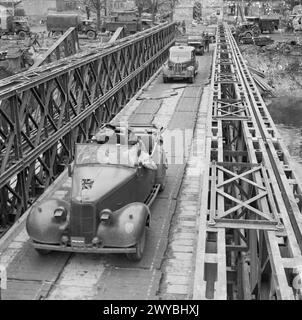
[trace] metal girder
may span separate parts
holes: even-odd
[[[109,41],[109,43],[113,43],[119,39],[125,37],[125,33],[126,35],[124,27],[119,27],[119,29],[118,27],[112,36]]]
[[[77,54],[6,79],[0,83],[0,222],[2,226],[12,222],[17,218],[32,204],[34,200],[60,173],[64,169],[64,165],[72,160],[74,143],[87,140],[102,123],[110,121],[134,95],[164,62],[168,56],[168,50],[175,40],[175,25],[171,23],[158,26],[137,34],[96,49]]]
[[[78,33],[75,27],[71,27],[43,54],[42,58],[35,62],[31,68],[32,69],[36,68],[43,64],[48,63],[76,54],[79,50],[79,46]]]
[[[301,289],[294,285],[302,262],[301,245],[302,226],[301,213],[301,190],[297,179],[290,165],[290,157],[280,138],[269,114],[227,25],[219,25],[217,35],[218,44],[215,49],[213,64],[210,101],[212,109],[208,116],[207,154],[208,160],[201,198],[199,235],[197,249],[193,299],[290,299],[301,298]]]

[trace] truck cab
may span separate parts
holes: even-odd
[[[88,39],[95,39],[97,35],[97,27],[96,23],[92,20],[84,19],[82,19],[79,24],[78,29],[79,33],[81,33],[86,34]]]
[[[47,16],[46,23],[47,30],[52,34],[58,35],[62,34],[67,31],[70,27],[74,27],[78,30],[79,34],[84,34],[90,39],[94,39],[97,35],[97,29],[96,24],[93,20],[83,19],[77,14],[61,13],[52,13]]]
[[[196,75],[198,71],[198,62],[196,59],[196,49],[192,46],[174,46],[170,48],[168,62],[164,65],[163,72],[163,80],[165,83],[172,79],[187,79],[191,83],[193,83]]]
[[[187,40],[188,46],[193,46],[195,49],[196,55],[198,54],[203,55],[204,53],[204,40],[202,36],[200,35],[192,35],[188,37],[188,42]]]

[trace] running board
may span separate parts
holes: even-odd
[[[160,188],[161,185],[159,184],[155,184],[152,189],[149,195],[145,201],[144,203],[148,206],[150,207],[154,201],[156,197],[159,192]]]

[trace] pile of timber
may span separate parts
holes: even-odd
[[[250,66],[248,66],[249,69],[252,74],[252,76],[254,80],[258,87],[262,90],[264,94],[272,96],[272,97],[276,97],[276,95],[273,88],[267,84],[264,80],[265,76],[264,72],[254,68]]]

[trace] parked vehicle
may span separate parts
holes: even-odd
[[[90,39],[96,38],[97,34],[97,27],[96,23],[92,20],[83,19],[77,14],[55,13],[50,13],[46,19],[46,23],[47,31],[54,35],[61,35],[71,27],[75,27],[79,34],[84,34]]]
[[[258,37],[261,33],[261,31],[258,25],[250,22],[243,22],[238,25],[236,29],[236,34],[239,39],[244,38]]]
[[[278,30],[279,26],[279,18],[275,16],[262,16],[258,17],[245,17],[245,18],[247,21],[256,25],[260,28],[262,34],[264,32],[272,33],[275,31],[273,30]]]
[[[130,260],[140,260],[144,252],[146,236],[146,227],[150,226],[151,213],[150,207],[158,192],[164,189],[167,167],[161,130],[151,125],[142,126],[120,127],[107,124],[96,135],[91,143],[76,144],[74,165],[68,167],[69,175],[72,179],[72,185],[66,198],[50,198],[34,204],[27,219],[26,228],[35,249],[41,253],[46,253],[50,250],[61,251],[91,253],[125,253]]]
[[[294,31],[301,31],[302,29],[302,15],[297,15],[294,19],[293,17],[292,24]]]
[[[196,55],[198,54],[203,55],[205,50],[205,45],[204,38],[202,36],[194,35],[190,35],[192,36],[188,36],[188,40],[187,42],[188,46],[191,46],[195,48]]]
[[[110,21],[112,22],[107,22],[103,24],[103,28],[102,26],[103,31],[115,32],[119,27],[123,27],[125,30],[125,34],[127,35],[136,33],[140,31],[142,31],[142,23],[138,21],[124,22],[126,21]]]
[[[27,17],[21,16],[1,15],[0,16],[0,37],[4,35],[10,35],[17,34],[20,39],[24,39],[26,36],[30,36],[31,33]]]
[[[150,28],[153,24],[152,19],[144,18],[139,19],[139,18],[136,11],[132,11],[131,10],[127,11],[118,11],[112,12],[109,20],[105,21],[104,22],[102,27],[103,31],[106,31],[115,32],[117,28],[122,27],[124,27],[126,35],[133,34],[140,31]]]
[[[210,43],[214,43],[216,40],[216,26],[214,25],[207,25],[204,31],[204,35],[205,34],[207,33],[210,40]]]
[[[196,58],[195,48],[191,46],[174,46],[170,48],[168,62],[164,65],[163,72],[163,80],[165,83],[169,81],[168,80],[177,78],[178,79],[188,79],[189,83],[193,83],[196,75],[198,71],[198,62]]]

